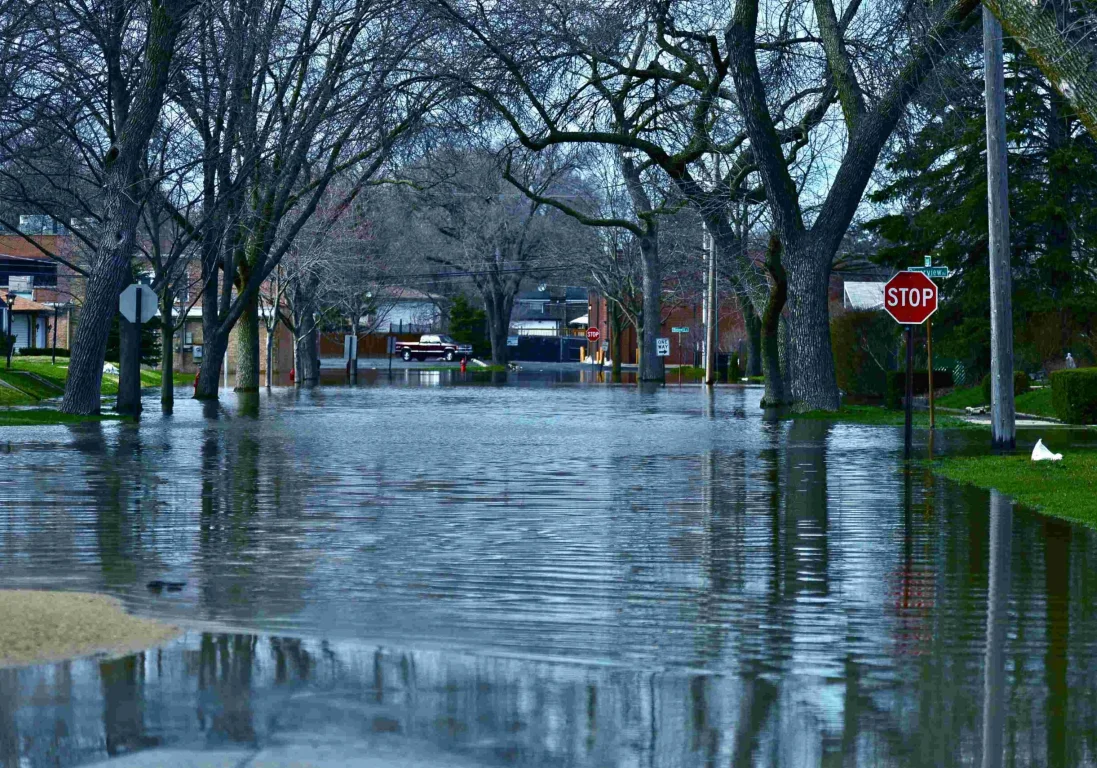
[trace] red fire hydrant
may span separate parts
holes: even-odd
[[[464,373],[467,371],[467,358],[462,356],[460,367],[461,372]]]
[[[291,368],[289,376],[289,380],[291,384],[295,382],[295,368]]]
[[[196,372],[193,384],[194,394],[197,395],[197,387],[199,379],[201,367],[199,366]]]

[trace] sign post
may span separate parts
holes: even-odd
[[[682,384],[682,368],[684,361],[684,349],[682,345],[682,335],[689,332],[689,327],[673,327],[672,332],[676,334],[678,338],[679,354],[678,382],[680,387]]]
[[[600,329],[594,326],[591,326],[587,328],[585,335],[588,341],[593,345],[600,340],[601,336]],[[595,354],[591,353],[589,356],[591,363],[593,373],[595,362]]]
[[[157,296],[147,285],[135,283],[128,286],[119,296],[119,311],[130,326],[128,329],[131,340],[127,345],[125,333],[121,338],[119,388],[116,410],[120,413],[137,417],[142,409],[140,399],[141,393],[140,368],[141,352],[141,326],[157,313]]]
[[[390,380],[392,376],[392,357],[395,352],[396,346],[396,337],[390,333],[387,337],[388,372]]]
[[[912,416],[913,384],[913,326],[926,323],[938,307],[938,288],[922,271],[909,271],[896,274],[884,287],[884,309],[898,322],[906,326],[907,363],[906,380],[905,425],[904,441],[905,451],[909,457],[912,446]]]

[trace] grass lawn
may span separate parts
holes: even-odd
[[[933,465],[935,473],[956,481],[988,489],[993,488],[1022,504],[1039,509],[1044,513],[1097,526],[1097,450],[1071,450],[1060,462],[1032,462],[1028,455],[957,457],[941,460]]]
[[[958,409],[962,410],[968,407],[978,407],[986,404],[981,386],[956,388],[946,395],[935,397],[935,404],[940,407]]]
[[[795,419],[809,419],[883,426],[905,426],[905,411],[888,409],[880,406],[856,405],[845,405],[838,412],[822,411],[813,411],[791,415]],[[936,427],[942,429],[985,429],[982,425],[973,424],[957,417],[937,413]],[[929,412],[914,412],[913,423],[915,428],[929,428]]]
[[[1050,386],[1036,388],[1016,397],[1015,406],[1018,413],[1034,415],[1052,418],[1057,418],[1051,403],[1051,390]],[[981,386],[956,389],[946,395],[936,398],[936,405],[945,408],[961,409],[986,405]]]
[[[7,426],[28,426],[77,423],[92,421],[118,420],[123,417],[112,415],[102,415],[84,416],[62,413],[53,409],[28,409],[24,410],[0,410],[0,427]]]

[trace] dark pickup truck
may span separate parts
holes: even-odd
[[[396,342],[396,353],[406,361],[414,359],[422,361],[429,357],[440,358],[450,361],[464,357],[471,357],[473,350],[472,345],[460,344],[447,335],[428,334],[421,336],[419,342]]]

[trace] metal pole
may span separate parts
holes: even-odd
[[[907,347],[906,354],[906,387],[905,410],[905,453],[909,457],[912,447],[912,412],[913,390],[913,325],[907,324],[906,329],[906,343]]]
[[[705,379],[708,386],[714,386],[716,380],[717,340],[717,292],[716,253],[714,239],[706,230],[708,256],[708,274],[706,314],[706,320]]]
[[[934,396],[933,373],[932,331],[932,322],[930,318],[926,323],[927,339],[927,352],[928,362],[927,366],[928,384],[928,395],[930,422],[930,427],[931,431],[935,429],[935,415]]]
[[[1004,70],[1001,26],[991,12],[983,8],[983,32],[985,71],[990,282],[991,330],[991,400],[992,444],[997,447],[1014,448],[1016,440],[1015,407],[1013,385],[1013,339],[1009,242],[1008,179],[1004,87]]]
[[[682,367],[684,363],[684,350],[682,346],[682,337],[681,332],[677,334],[679,346],[679,358],[678,381],[680,388],[682,384]]]
[[[55,320],[53,328],[52,362],[52,364],[56,365],[57,332],[57,326],[59,314],[59,309],[55,304]]]

